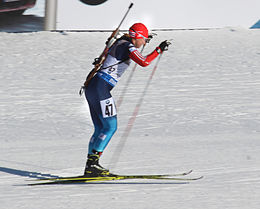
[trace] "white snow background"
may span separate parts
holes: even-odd
[[[260,31],[240,28],[226,28],[222,29],[157,32],[158,34],[146,48],[144,54],[151,52],[164,39],[173,39],[173,43],[161,58],[159,64],[148,89],[144,89],[156,62],[145,68],[138,67],[134,73],[134,77],[127,89],[122,105],[118,109],[118,129],[102,157],[101,164],[117,174],[163,174],[194,170],[191,176],[205,176],[200,180],[188,183],[172,181],[134,180],[101,183],[35,186],[26,186],[37,177],[81,175],[83,173],[87,152],[88,142],[93,130],[88,108],[84,98],[78,96],[78,91],[84,80],[86,75],[92,68],[91,62],[103,49],[105,40],[111,33],[89,32],[67,32],[0,33],[0,144],[0,208],[6,209],[85,208],[112,209],[144,208],[213,209],[226,208],[258,209],[260,204]],[[128,122],[143,93],[145,92],[144,98],[132,129],[123,147],[118,146]],[[112,93],[116,101],[127,84],[127,80],[134,65],[132,64]],[[116,165],[111,160],[114,154],[118,161]],[[118,149],[123,152],[117,156]]]

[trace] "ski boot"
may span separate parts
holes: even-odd
[[[88,159],[86,163],[85,171],[84,172],[84,176],[89,177],[102,177],[109,176],[110,173],[108,169],[103,168],[99,163],[99,161],[100,155],[103,153],[97,153],[93,154],[89,154],[88,156]]]

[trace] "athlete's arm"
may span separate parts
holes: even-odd
[[[130,47],[132,48],[129,48],[130,53],[129,57],[135,62],[141,66],[144,67],[149,65],[159,54],[157,50],[155,49],[153,52],[146,56],[144,56],[134,47]]]

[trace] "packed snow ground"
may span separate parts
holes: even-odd
[[[0,153],[0,208],[24,208],[28,209],[59,208],[111,208],[115,209],[136,208],[159,208],[198,209],[205,208],[216,209],[223,208],[228,209],[233,208],[254,209],[259,208],[260,176],[260,31],[237,28],[226,28],[213,30],[157,32],[158,34],[146,48],[144,54],[150,52],[164,39],[173,39],[173,45],[163,55],[149,87],[144,89],[156,62],[146,68],[138,67],[134,73],[134,77],[127,89],[122,104],[118,109],[119,128],[100,161],[106,167],[111,168],[113,172],[124,174],[146,174],[179,172],[194,169],[192,176],[205,176],[201,180],[187,184],[180,182],[132,180],[117,182],[72,185],[26,186],[28,181],[42,176],[66,176],[82,174],[86,158],[88,142],[92,132],[92,125],[87,105],[84,99],[78,96],[78,90],[92,66],[92,61],[103,49],[105,40],[110,33],[69,33],[47,32],[23,33],[0,33],[0,61],[1,65],[0,84],[0,137],[1,142]],[[132,130],[124,145],[120,144],[128,121],[143,94],[144,97]],[[116,100],[120,97],[122,90],[126,87],[133,63],[112,93]],[[114,155],[117,159],[117,164],[111,161]],[[122,154],[117,156],[118,149]]]

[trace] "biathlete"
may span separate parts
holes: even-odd
[[[91,80],[86,88],[84,89],[86,98],[89,105],[90,112],[94,126],[94,133],[90,139],[88,151],[88,157],[84,173],[85,176],[105,176],[109,175],[109,170],[102,167],[99,163],[99,159],[110,140],[117,129],[117,114],[114,100],[110,92],[117,83],[126,69],[129,67],[131,59],[132,60],[143,67],[147,66],[160,54],[167,49],[170,42],[164,41],[153,51],[148,56],[143,56],[137,49],[146,44],[148,37],[148,31],[145,25],[141,23],[136,23],[129,28],[129,33],[116,40],[109,50],[106,58],[100,69]]]

